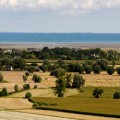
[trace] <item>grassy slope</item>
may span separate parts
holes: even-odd
[[[58,104],[55,106],[43,106],[41,107],[53,108],[66,110],[70,110],[82,112],[99,113],[103,114],[120,115],[120,100],[116,100],[112,98],[115,91],[119,91],[120,89],[120,88],[114,88],[116,87],[112,88],[108,87],[103,88],[105,92],[104,93],[101,97],[102,98],[97,99],[93,98],[91,94],[92,94],[92,89],[93,91],[94,87],[86,87],[85,89],[84,87],[84,92],[83,92],[78,95],[70,96],[71,97],[59,98],[49,98],[33,97],[32,100],[35,101],[44,103],[53,104]]]

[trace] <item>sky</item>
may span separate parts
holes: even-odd
[[[48,32],[62,32],[60,33],[67,32],[85,32],[106,33],[120,33],[120,0],[0,0],[0,32]]]

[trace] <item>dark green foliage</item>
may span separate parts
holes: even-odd
[[[101,66],[99,65],[95,65],[93,68],[93,72],[96,74],[100,74],[101,70]]]
[[[7,93],[7,88],[4,87],[2,90],[2,96],[7,96],[8,92]]]
[[[85,68],[85,72],[88,74],[90,74],[92,71],[92,66],[91,65],[87,65]]]
[[[117,74],[120,75],[120,67],[118,67],[117,70]]]
[[[62,68],[58,68],[57,70],[51,71],[51,75],[54,76],[56,76],[58,78],[62,77],[66,74],[66,70]]]
[[[62,68],[62,67],[64,63],[64,61],[60,59],[59,59],[57,63],[61,68]]]
[[[42,79],[41,77],[36,74],[34,74],[32,80],[36,83],[40,83]]]
[[[66,86],[67,88],[71,88],[72,80],[72,74],[66,74]]]
[[[99,98],[100,96],[101,94],[102,96],[103,91],[104,93],[103,89],[95,88],[97,89],[94,89],[92,94],[95,98]]]
[[[1,72],[0,73],[0,82],[3,82],[3,76]]]
[[[19,89],[18,85],[15,85],[14,88],[15,92],[18,92],[19,90]]]
[[[72,88],[78,88],[78,89],[85,84],[85,79],[79,74],[75,74],[73,78]]]
[[[108,61],[104,59],[100,59],[102,60],[97,60],[96,64],[101,66],[102,71],[103,70],[107,70],[108,65]]]
[[[82,65],[78,64],[76,64],[75,69],[75,71],[80,73],[81,75],[84,71],[84,67]]]
[[[23,70],[25,69],[26,63],[24,59],[20,58],[17,58],[13,60],[12,63],[14,69],[18,69]]]
[[[45,59],[43,62],[42,67],[42,71],[45,72],[49,70],[50,68],[50,64],[49,60]]]
[[[114,67],[110,66],[107,68],[107,72],[110,76],[111,75],[115,72]]]
[[[29,73],[31,73],[35,72],[35,67],[33,66],[29,66],[31,67],[27,67],[29,68],[27,69]]]
[[[55,86],[54,91],[55,95],[57,95],[59,97],[64,97],[64,93],[66,88],[66,82],[64,77],[62,77],[57,80],[56,81],[56,88]]]
[[[25,75],[23,75],[23,81],[26,82],[27,80],[27,76]]]
[[[23,87],[23,89],[30,89],[30,85],[28,84],[24,84]]]
[[[32,94],[29,92],[28,92],[24,95],[26,96],[24,97],[30,99],[28,98],[32,97]]]
[[[113,96],[114,99],[120,99],[120,92],[115,92]]]
[[[29,72],[25,72],[25,75],[28,76],[29,76]]]

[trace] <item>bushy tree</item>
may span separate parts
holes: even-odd
[[[78,64],[77,63],[75,68],[77,73],[78,71],[81,75],[84,71],[84,67],[82,65]]]
[[[108,61],[104,59],[100,59],[102,60],[97,60],[96,64],[101,66],[102,71],[103,70],[107,70],[108,65]]]
[[[120,67],[118,67],[117,70],[117,74],[120,75]]]
[[[40,83],[42,79],[41,77],[36,74],[34,74],[32,80],[36,83]]]
[[[16,92],[20,91],[19,90],[19,88],[17,84],[14,86],[15,93]]]
[[[111,75],[115,72],[114,67],[110,66],[107,68],[107,72],[110,76]]]
[[[71,87],[72,79],[72,74],[66,74],[66,87],[69,88]]]
[[[7,96],[8,95],[7,88],[5,86],[2,90],[2,94],[3,96]]]
[[[30,85],[28,84],[24,84],[23,87],[23,89],[30,89]]]
[[[114,99],[120,99],[120,92],[115,92],[113,96]]]
[[[13,65],[14,70],[15,69],[19,69],[24,70],[26,65],[26,63],[24,59],[20,57],[21,58],[15,58],[12,63]]]
[[[64,66],[64,61],[60,59],[59,59],[57,63],[58,63],[58,64],[62,69],[63,64]]]
[[[1,72],[0,73],[0,82],[3,82],[3,76]]]
[[[35,66],[29,66],[31,67],[27,67],[29,68],[27,69],[29,73],[33,73],[35,70]]]
[[[66,88],[66,82],[64,77],[60,77],[62,78],[58,78],[56,81],[56,88],[55,86],[54,91],[55,95],[57,95],[59,97],[64,97],[64,93]]]
[[[26,96],[24,97],[30,99],[28,98],[32,97],[32,94],[29,92],[28,92],[24,95]]]
[[[96,74],[100,74],[101,70],[101,66],[99,65],[95,65],[93,68],[93,72]]]
[[[85,72],[88,74],[90,74],[92,71],[92,66],[91,65],[87,65],[85,68]]]
[[[57,70],[51,71],[51,75],[54,76],[56,76],[58,78],[62,77],[66,74],[66,70],[62,68],[58,68]]]
[[[102,96],[103,91],[104,93],[103,89],[95,88],[97,89],[94,89],[92,94],[95,98],[99,98],[100,96],[101,94]]]
[[[73,78],[72,88],[78,88],[78,89],[85,84],[85,79],[79,74],[75,74]]]

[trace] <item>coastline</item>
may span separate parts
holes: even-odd
[[[120,44],[104,43],[106,44],[92,43],[94,44],[90,43],[59,43],[55,42],[57,43],[0,43],[0,48],[6,49],[13,48],[19,49],[32,48],[42,49],[44,47],[54,48],[57,47],[63,47],[74,48],[78,49],[79,48],[83,49],[94,48],[109,49],[116,49],[114,50],[118,49],[116,50],[120,49]]]

